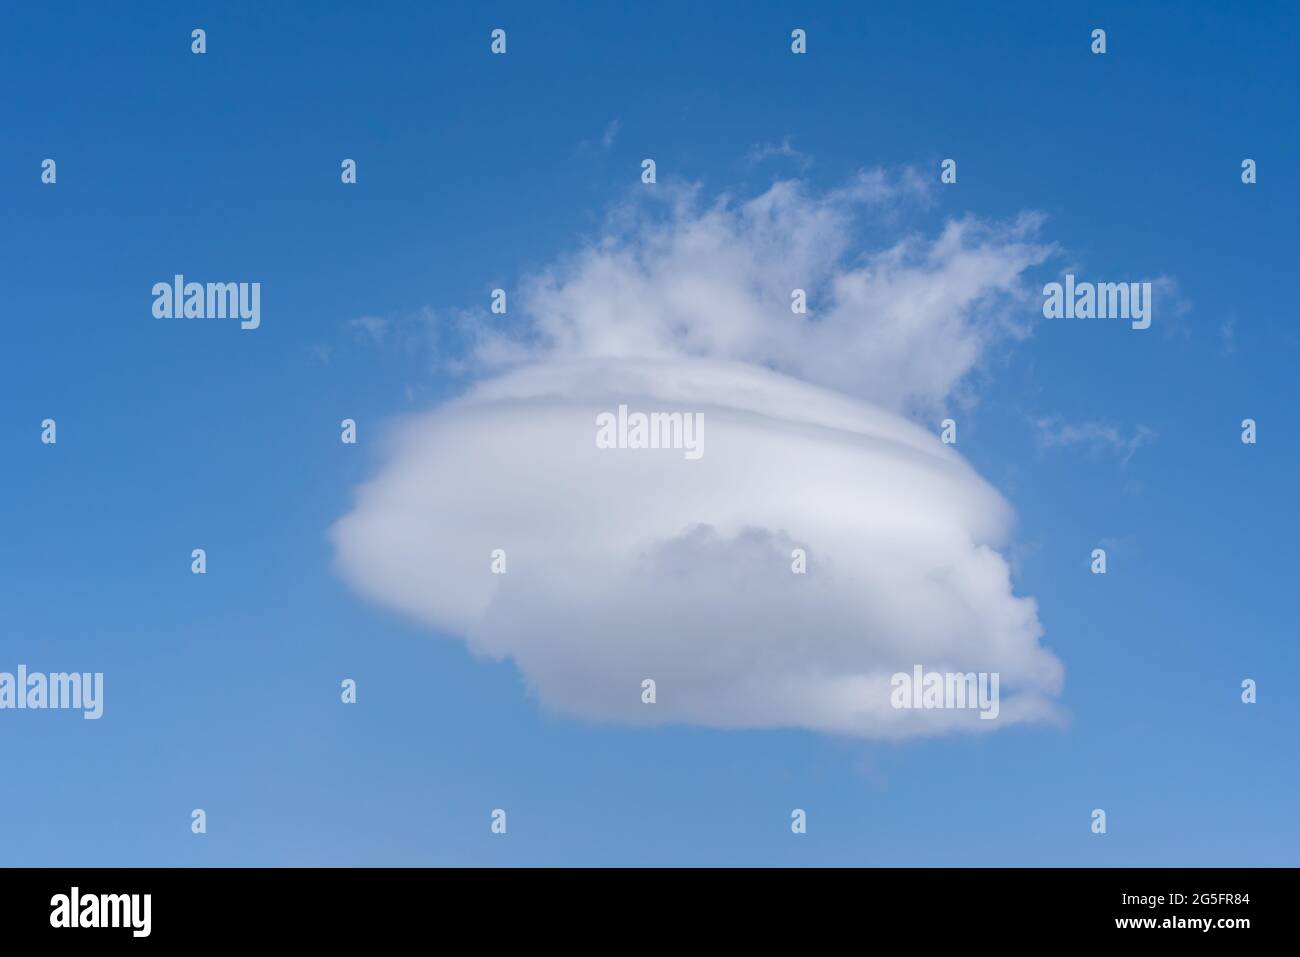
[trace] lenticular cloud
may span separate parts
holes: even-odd
[[[513,341],[484,340],[479,358],[500,363],[462,397],[392,428],[386,460],[332,531],[340,574],[363,595],[463,641],[477,654],[513,661],[544,708],[585,718],[643,724],[679,722],[722,728],[794,727],[864,737],[899,737],[1051,718],[1063,676],[1060,662],[1043,647],[1035,602],[1014,594],[1007,563],[998,552],[1013,518],[1004,500],[955,452],[900,411],[945,397],[994,343],[1013,332],[998,311],[1018,294],[1019,274],[1049,254],[1027,236],[1033,225],[949,224],[929,245],[914,239],[846,264],[853,215],[892,199],[883,183],[871,181],[818,198],[786,183],[743,205],[725,198],[704,211],[685,201],[651,225],[633,218],[574,258],[529,281],[528,334]],[[889,678],[919,664],[928,671],[999,672],[1002,697],[998,721],[981,721],[973,710],[894,710]],[[702,457],[691,459],[677,449],[598,448],[596,418],[621,406],[634,410],[703,415]],[[788,297],[796,285],[825,311],[793,316]],[[890,373],[850,389],[856,366]],[[642,703],[642,681],[656,683],[656,703]],[[495,549],[506,555],[506,574],[490,572]],[[806,574],[791,571],[799,549],[806,557]]]

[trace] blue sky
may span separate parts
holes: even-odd
[[[0,742],[10,774],[0,794],[0,863],[32,865],[821,864],[860,865],[1295,865],[1298,849],[1294,598],[1297,457],[1290,427],[1298,343],[1291,286],[1297,250],[1295,7],[1165,4],[1072,5],[673,5],[626,10],[565,5],[134,5],[126,12],[85,5],[4,12],[0,70],[9,97],[0,131],[7,317],[0,335],[0,436],[7,490],[0,547],[0,669],[104,671],[105,716],[95,723],[64,712],[0,712]],[[465,346],[450,319],[579,247],[638,182],[645,156],[655,157],[660,180],[752,197],[787,176],[830,191],[861,169],[914,170],[937,181],[940,160],[957,157],[961,174],[888,228],[933,236],[949,218],[1045,214],[1040,236],[1061,250],[1029,279],[1058,279],[1068,265],[1097,280],[1170,278],[1176,285],[1147,331],[1024,316],[1031,335],[993,348],[970,377],[975,400],[958,410],[961,454],[1014,508],[1014,593],[1036,598],[1046,644],[1065,667],[1064,723],[889,742],[790,729],[631,728],[540,709],[519,673],[360,595],[339,576],[328,532],[381,464],[384,424],[462,392],[475,376],[449,364]],[[262,328],[153,320],[149,288],[174,275],[262,282]],[[1044,447],[1035,422],[1045,419],[1153,434],[1131,456],[1107,441]],[[351,321],[369,315],[420,333],[371,344]],[[1089,575],[1088,553],[1110,542],[1108,575]],[[754,160],[756,147],[786,142],[802,155]],[[361,423],[357,447],[338,442],[341,417]],[[508,29],[508,55],[488,54],[488,32]],[[358,680],[358,705],[339,704],[340,678]],[[508,808],[509,835],[490,834],[488,813]],[[793,27],[808,29],[809,54],[788,52]],[[808,834],[789,833],[792,807],[808,809]],[[359,183],[339,183],[342,158],[358,159]],[[208,574],[189,574],[193,547],[208,550]],[[1258,420],[1259,444],[1241,444],[1239,421]],[[58,419],[58,445],[38,441],[43,418]],[[1108,30],[1107,55],[1088,52],[1093,27]],[[1259,681],[1259,704],[1239,702],[1244,677]],[[1090,833],[1089,811],[1107,809],[1108,834]],[[207,811],[208,834],[190,834],[190,809]],[[43,158],[58,160],[58,184],[40,184]],[[1258,185],[1239,182],[1244,157],[1258,161]],[[207,29],[208,53],[190,54],[192,28]]]

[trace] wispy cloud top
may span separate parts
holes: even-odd
[[[880,223],[900,206],[925,200],[928,188],[913,171],[892,176],[876,170],[861,173],[839,188],[817,193],[798,180],[782,180],[748,200],[726,194],[706,203],[698,187],[659,185],[614,213],[603,234],[576,253],[525,279],[519,300],[523,324],[507,336],[488,330],[480,339],[479,357],[491,364],[552,358],[693,357],[747,361],[894,408],[932,408],[947,398],[997,341],[1025,334],[1031,293],[1022,280],[1026,271],[1051,256],[1055,248],[1037,239],[1041,218],[1030,213],[1002,223],[969,217],[948,221],[934,237],[905,234],[888,245],[862,251],[858,226],[869,213]],[[806,293],[806,315],[791,310],[795,289]]]

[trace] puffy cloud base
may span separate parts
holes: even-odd
[[[900,737],[959,729],[974,731],[1052,717],[1063,677],[1060,662],[1042,646],[1035,602],[1013,594],[1008,566],[997,551],[1012,519],[1004,500],[950,448],[892,411],[753,365],[720,359],[603,357],[542,361],[482,382],[462,398],[397,425],[389,437],[388,459],[332,531],[340,573],[364,595],[467,642],[476,653],[514,662],[545,708],[579,717],[642,724],[681,722],[721,728],[794,727],[864,737]],[[896,711],[890,704],[890,676],[920,664],[930,671],[1001,673],[1000,718],[983,722],[973,710]],[[598,449],[595,418],[622,403],[634,411],[704,413],[703,457],[691,461],[678,449]],[[491,574],[492,550],[506,551],[507,574]],[[642,704],[641,682],[656,680],[657,703]],[[807,574],[792,573],[792,550],[807,552]]]

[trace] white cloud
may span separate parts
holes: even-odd
[[[745,159],[745,164],[750,167],[756,166],[771,159],[777,159],[793,161],[802,169],[806,170],[813,162],[812,157],[796,149],[791,145],[789,137],[785,137],[779,144],[773,143],[757,144],[751,148]]]
[[[1039,443],[1043,448],[1082,446],[1094,452],[1113,451],[1120,455],[1122,464],[1127,464],[1140,447],[1153,441],[1157,436],[1154,430],[1140,424],[1134,427],[1131,435],[1125,435],[1119,427],[1108,423],[1092,421],[1077,423],[1064,422],[1059,416],[1050,416],[1036,420]]]
[[[615,117],[607,126],[602,136],[601,144],[603,149],[607,150],[612,147],[619,131],[620,125],[619,119]]]
[[[616,117],[607,124],[598,140],[584,139],[577,144],[575,151],[577,155],[587,155],[611,150],[614,145],[620,131],[621,125],[620,119]]]
[[[1008,505],[952,450],[898,412],[943,402],[998,339],[1020,333],[1004,307],[1021,294],[1020,275],[1051,252],[1033,240],[1034,221],[948,223],[935,238],[906,237],[868,255],[852,255],[855,215],[895,202],[904,188],[872,173],[835,192],[815,197],[797,183],[780,183],[756,199],[700,205],[692,190],[675,193],[664,215],[623,210],[600,241],[526,283],[517,298],[527,332],[512,339],[484,337],[478,356],[497,371],[457,400],[395,426],[384,465],[332,531],[340,573],[363,595],[467,642],[478,653],[514,662],[545,708],[582,717],[638,723],[686,722],[715,727],[797,727],[858,736],[899,737],[961,728],[972,731],[1054,716],[1063,667],[1039,642],[1042,633],[1033,599],[1016,597],[1001,554],[1012,519]],[[1000,672],[1001,716],[984,722],[971,711],[895,711],[889,704],[889,677],[918,663],[931,670]],[[695,462],[672,450],[601,450],[594,443],[596,415],[623,402],[640,409],[705,413],[705,455]],[[808,288],[813,315],[790,314],[793,287]],[[489,554],[498,547],[508,552],[508,574],[491,575]],[[791,574],[791,549],[807,549],[808,574]],[[641,680],[657,681],[658,703],[641,703]]]
[[[381,343],[385,340],[390,324],[390,320],[373,316],[365,316],[347,321],[348,325],[356,331],[357,335],[368,341],[375,343]]]
[[[855,226],[864,212],[877,211],[923,189],[911,176],[891,184],[878,172],[861,175],[844,188],[814,197],[797,181],[783,181],[747,203],[724,198],[705,207],[693,190],[670,191],[666,215],[655,218],[639,206],[621,216],[628,220],[576,255],[526,282],[520,296],[533,338],[527,346],[488,338],[482,355],[488,359],[693,356],[753,362],[897,409],[932,409],[953,391],[995,340],[1024,331],[1008,318],[1007,303],[1031,296],[1020,280],[1025,270],[1050,256],[1052,247],[1033,241],[1039,218],[1026,215],[1010,223],[986,223],[970,218],[950,222],[932,239],[909,235],[864,256],[854,250]],[[807,291],[809,315],[792,315],[791,294],[796,287]]]
[[[1235,334],[1235,317],[1227,320],[1220,325],[1220,336],[1222,343],[1222,349],[1223,355],[1228,356],[1235,354],[1237,350]]]

